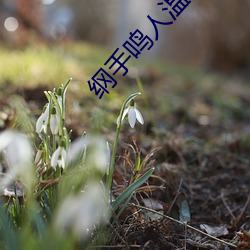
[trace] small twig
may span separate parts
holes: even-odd
[[[113,249],[118,248],[122,248],[129,247],[125,245],[106,246],[107,245],[97,245],[95,246],[91,246],[88,248],[92,249],[107,248],[115,248]],[[139,245],[130,245],[128,246],[132,248],[132,247],[135,248],[140,248],[143,246]]]
[[[184,247],[185,250],[187,249],[187,222],[184,222],[185,230],[185,238],[184,245],[185,249]]]
[[[33,196],[36,198],[38,198],[42,193],[43,192],[47,189],[53,186],[53,184],[58,183],[59,183],[58,180],[60,178],[56,178],[58,179],[52,180],[48,183],[38,192]],[[40,183],[39,184],[40,186]]]
[[[249,194],[246,202],[244,207],[241,212],[240,215],[236,216],[238,217],[233,220],[235,221],[233,221],[235,226],[237,226],[237,225],[240,221],[244,215],[244,214],[246,211],[249,205],[250,201],[250,194]]]
[[[55,183],[59,183],[60,182],[60,178],[55,178],[57,179],[54,179],[50,180],[52,179],[42,180],[39,182],[42,184],[48,184],[52,183],[50,184]]]
[[[165,188],[164,187],[158,186],[149,185],[147,186],[139,187],[135,192],[135,193],[146,192],[151,192],[158,189],[159,190],[163,190],[164,192]]]
[[[234,248],[237,248],[237,246],[233,244],[217,238],[206,233],[200,230],[189,225],[185,222],[182,222],[172,218],[172,217],[165,215],[152,209],[139,205],[133,204],[129,204],[129,205],[142,209],[144,209],[153,213],[157,214],[177,223],[187,227],[188,228],[200,233],[212,239],[220,242]]]
[[[171,204],[167,212],[168,215],[172,209],[172,208],[175,203],[180,192],[181,187],[182,185],[182,181],[184,180],[181,179],[179,184],[178,189],[174,198],[174,199]]]
[[[220,197],[221,195],[221,199],[224,205],[233,219],[234,222],[236,219],[236,218],[233,213],[229,206],[228,206],[224,196],[224,192],[222,190]]]

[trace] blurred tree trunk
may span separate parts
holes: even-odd
[[[38,35],[41,39],[42,34],[40,32],[42,18],[41,20],[41,5],[40,1],[36,0],[15,0],[16,10],[16,17],[19,23],[18,33],[19,37],[19,41],[20,45],[23,45],[31,43]]]
[[[204,24],[204,31],[207,31],[208,47],[209,52],[208,62],[209,66],[219,69],[228,71],[228,70],[245,68],[250,65],[250,35],[249,31],[250,17],[249,13],[250,11],[250,4],[248,0],[243,0],[239,1],[233,0],[223,0],[217,1],[213,0],[215,1],[210,1],[210,4],[213,4],[211,11],[210,20],[206,20]]]
[[[16,0],[15,2],[16,6],[17,18],[19,20],[19,24],[21,25],[23,29],[37,31],[35,32],[39,31],[41,22],[41,10],[40,12],[41,5],[40,1],[36,0]]]
[[[176,21],[174,24],[164,29],[168,38],[168,44],[165,45],[166,51],[164,56],[177,62],[188,63],[194,63],[211,68],[225,71],[229,71],[241,69],[247,69],[250,65],[250,34],[249,30],[250,18],[250,0],[211,0],[207,1],[203,0],[197,0],[192,2]]]
[[[74,13],[75,18],[74,23],[75,37],[78,39],[85,39],[92,42],[98,42],[96,43],[106,44],[110,42],[112,38],[112,34],[111,29],[109,22],[109,15],[113,15],[113,13],[106,10],[111,7],[109,3],[108,5],[105,1],[101,0],[89,1],[91,0],[74,0],[68,1],[70,0],[63,0],[67,3],[69,3]]]

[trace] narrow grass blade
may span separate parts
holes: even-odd
[[[121,193],[116,200],[112,203],[112,207],[114,211],[121,205],[123,201],[127,199],[132,193],[144,183],[146,182],[153,172],[154,170],[154,168],[149,169],[144,175],[139,178],[132,184]]]

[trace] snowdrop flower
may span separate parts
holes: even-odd
[[[86,135],[84,137],[76,139],[71,145],[68,152],[68,162],[71,163],[73,162],[80,157],[81,157],[82,161],[86,161],[87,162],[86,166],[93,166],[100,171],[104,173],[106,172],[109,166],[110,162],[110,155],[111,155],[109,147],[107,146],[107,142],[101,137],[95,137]],[[86,149],[88,152],[87,156],[86,154]]]
[[[38,119],[36,125],[36,132],[39,133],[43,131],[45,134],[47,131],[47,127],[49,116],[49,104],[47,104],[44,109],[42,114],[41,115]]]
[[[137,120],[142,124],[144,124],[144,120],[141,113],[140,112],[135,106],[135,105],[133,98],[130,102],[130,103],[129,107],[125,109],[123,114],[122,119],[123,120],[128,113],[128,120],[131,127],[134,128],[136,120]]]
[[[103,223],[107,220],[109,210],[108,207],[108,203],[104,200],[105,193],[101,184],[97,182],[93,182],[86,187],[79,195],[71,195],[67,197],[57,211],[54,224],[56,228],[65,233],[72,233],[77,239],[81,240],[85,240],[90,237],[94,229],[98,224]]]
[[[58,103],[60,107],[60,108],[62,112],[62,88],[60,87],[57,92],[57,95],[56,95]]]
[[[57,149],[56,149],[52,155],[51,160],[51,165],[55,170],[56,166],[58,166],[63,169],[64,169],[66,164],[67,158],[67,153],[64,147],[63,143],[61,143]]]
[[[87,165],[94,165],[96,168],[97,169],[103,173],[107,172],[110,162],[110,151],[107,145],[107,143],[103,138],[99,137],[93,137],[90,145],[90,149],[89,153],[90,153],[87,158],[87,161],[90,163]]]
[[[54,135],[58,134],[60,122],[59,123],[59,118],[58,113],[55,107],[53,107],[52,110],[50,118],[50,129],[52,134]]]
[[[20,133],[15,132],[7,130],[0,134],[0,152],[2,152],[4,158],[8,166],[7,172],[3,180],[1,180],[1,188],[8,185],[11,182],[18,177],[21,177],[27,186],[30,186],[33,180],[32,163],[32,148],[30,142],[26,136]]]

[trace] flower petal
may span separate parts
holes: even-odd
[[[134,128],[136,120],[136,115],[135,108],[134,107],[130,107],[129,114],[128,112],[128,117],[129,123],[132,128]]]
[[[65,149],[63,148],[62,147],[61,154],[61,166],[60,167],[64,169],[66,164],[67,158],[67,153]]]
[[[55,168],[56,167],[58,163],[58,159],[61,153],[61,147],[59,146],[56,150],[56,152],[55,150],[51,158],[51,166]]]
[[[135,107],[136,119],[142,124],[144,124],[144,120],[142,115],[139,110],[138,111]]]
[[[104,223],[108,220],[109,216],[109,208],[104,198],[104,191],[102,187],[99,182],[95,182],[89,184],[80,195],[70,195],[64,200],[59,208],[56,213],[54,222],[56,228],[59,232],[68,234],[69,233],[73,234],[78,240],[85,240],[90,238],[92,233],[96,226],[100,223]]]
[[[43,121],[43,126],[42,124],[41,131],[43,131],[46,135],[47,131],[47,122],[45,121]]]
[[[51,105],[48,104],[44,112],[44,119],[47,123],[48,122],[49,114],[49,106]]]
[[[7,130],[5,131],[0,133],[0,151],[4,150],[9,144],[13,139],[14,135],[13,132]]]
[[[43,150],[38,150],[35,157],[35,162],[37,165],[40,160],[41,160],[42,156]]]
[[[25,135],[15,132],[9,131],[7,130],[0,134],[0,148],[1,150],[5,149],[4,159],[8,166],[7,172],[3,178],[0,183],[0,189],[4,188],[16,178],[21,177],[27,187],[30,186],[33,181],[32,158],[33,154],[31,144],[27,137]],[[4,139],[4,141],[1,140]]]
[[[42,131],[42,127],[44,122],[44,113],[42,113],[40,117],[38,119],[36,123],[36,132],[39,133]]]
[[[50,122],[50,126],[51,132],[54,136],[55,135],[58,133],[59,129],[59,123],[58,116],[56,114],[52,114],[54,115],[51,115]]]
[[[122,121],[124,119],[129,110],[129,108],[126,108],[123,113],[122,117]]]
[[[28,139],[25,135],[13,132],[14,137],[13,138],[8,146],[7,145],[6,152],[6,156],[8,160],[9,166],[11,168],[20,168],[23,166],[30,164],[32,159],[32,149],[30,143]]]

